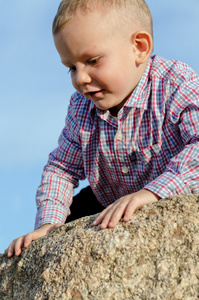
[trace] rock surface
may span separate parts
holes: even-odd
[[[100,300],[113,300],[170,299],[181,299],[192,300],[199,299],[199,195],[187,195],[183,196],[176,196],[157,203],[148,205],[141,209],[137,210],[132,220],[127,223],[121,221],[116,228],[103,230],[92,225],[95,216],[86,217],[62,226],[46,236],[32,243],[29,248],[24,250],[21,256],[8,259],[4,254],[0,256],[0,299],[19,300],[29,300],[33,299],[40,300],[48,299],[73,300],[89,299]]]

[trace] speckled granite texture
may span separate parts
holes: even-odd
[[[9,259],[4,255],[0,255],[0,300],[29,300],[33,299],[38,300],[50,299],[71,300],[89,299],[98,300],[144,300],[154,299],[173,300],[177,299],[190,300],[199,299],[199,195],[178,196],[146,206],[136,212],[131,222],[126,223],[122,222],[114,229],[102,230],[98,227],[91,226],[95,216],[82,218],[61,227],[44,237],[32,243],[28,249],[24,250],[21,256]]]

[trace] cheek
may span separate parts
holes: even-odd
[[[110,87],[109,88],[113,87],[115,88],[120,82],[120,77],[121,77],[119,68],[115,65],[109,65],[104,68],[99,70],[95,75],[95,79],[106,87]]]
[[[71,78],[72,84],[75,89],[79,91],[78,87],[79,89],[79,87],[76,81],[76,77],[74,73],[73,75],[71,72]]]
[[[122,73],[122,70],[117,68],[113,68],[111,72],[111,70],[107,73],[106,80],[108,86],[108,83],[110,87],[114,88],[114,90],[120,90],[126,80],[126,76],[125,75],[123,71]]]

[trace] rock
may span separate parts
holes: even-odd
[[[87,299],[102,300],[123,300],[159,299],[170,300],[180,299],[192,300],[199,299],[199,195],[186,195],[182,196],[176,196],[144,207],[136,211],[131,222],[120,222],[116,228],[112,229],[101,230],[99,226],[93,228],[92,223],[96,216],[85,217],[62,226],[46,236],[32,243],[29,248],[25,249],[20,257],[7,258],[5,254],[0,255],[0,299],[27,300],[35,299],[40,300],[48,299],[73,300]]]

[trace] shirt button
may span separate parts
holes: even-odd
[[[124,166],[122,168],[122,172],[125,174],[127,174],[129,171],[128,167]]]
[[[119,134],[118,132],[116,136],[117,138],[117,139],[121,141],[123,138],[123,136],[121,132],[119,132]]]

